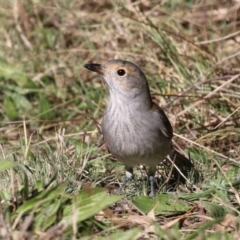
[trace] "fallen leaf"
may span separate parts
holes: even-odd
[[[146,216],[135,215],[132,215],[128,216],[127,220],[132,223],[138,224],[140,225],[147,226],[151,225],[153,221],[150,217]]]
[[[158,207],[159,203],[158,201],[156,204],[147,215],[147,216],[153,220],[156,220],[155,215],[155,209]]]
[[[214,228],[216,231],[231,232],[236,230],[237,228],[237,224],[239,221],[239,219],[235,216],[231,214],[227,214],[223,220],[223,221],[218,224],[216,224]]]

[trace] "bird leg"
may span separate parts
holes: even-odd
[[[126,174],[125,180],[124,181],[118,190],[119,194],[123,193],[122,192],[122,189],[127,185],[128,181],[132,179],[133,173],[133,168],[131,167],[125,166]]]
[[[150,196],[153,197],[155,196],[155,189],[154,184],[155,180],[154,175],[155,177],[156,168],[150,168],[148,172],[149,179],[150,185]]]
[[[150,185],[150,196],[153,197],[155,196],[155,186],[154,188],[155,177],[154,179],[156,168],[150,168],[148,172],[148,174]],[[123,189],[132,178],[133,176],[133,168],[131,167],[125,166],[126,174],[125,180],[124,181],[118,190],[119,194],[121,194]]]

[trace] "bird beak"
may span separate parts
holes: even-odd
[[[90,70],[98,73],[102,75],[104,75],[104,71],[105,73],[103,66],[101,64],[89,63],[87,64],[85,64],[84,67]]]

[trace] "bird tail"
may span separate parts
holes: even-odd
[[[175,149],[174,149],[170,156],[170,160],[172,164],[174,163],[176,167],[175,166],[175,171],[179,173],[177,174],[180,174],[180,179],[182,179],[185,183],[186,179],[187,179],[195,183],[199,181],[200,179],[200,175],[199,171],[195,168],[194,164],[190,157],[188,158]]]

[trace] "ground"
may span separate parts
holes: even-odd
[[[0,128],[1,132],[0,199],[0,239],[107,239],[210,239],[239,239],[239,198],[240,88],[239,48],[240,36],[240,1],[207,0],[131,1],[88,1],[0,0],[1,33],[0,68]],[[186,182],[172,181],[172,165],[168,163],[160,165],[157,173],[158,193],[154,200],[148,196],[148,185],[143,168],[135,168],[135,179],[127,186],[123,195],[118,195],[116,191],[125,176],[124,167],[105,150],[102,140],[100,124],[108,98],[108,91],[100,76],[85,69],[83,65],[90,62],[101,63],[114,58],[131,61],[141,67],[147,77],[153,99],[163,108],[170,120],[174,130],[174,143],[178,149],[191,158],[200,177],[196,179],[193,173],[188,176]]]

